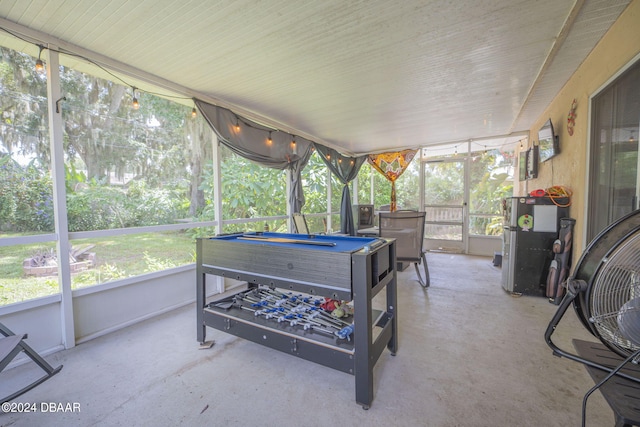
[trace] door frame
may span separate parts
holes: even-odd
[[[433,160],[425,160],[421,162],[420,173],[420,184],[422,188],[420,193],[421,205],[425,211],[429,208],[435,208],[439,207],[446,208],[460,208],[462,212],[461,221],[426,221],[426,225],[452,225],[461,227],[461,240],[456,240],[434,239],[425,237],[424,245],[426,250],[441,250],[447,252],[454,252],[467,254],[469,250],[469,214],[468,210],[470,190],[469,161],[470,156],[467,152],[464,156]],[[462,205],[439,205],[427,204],[427,200],[425,200],[425,169],[428,164],[435,164],[438,163],[458,163],[462,164],[463,170],[463,198]]]

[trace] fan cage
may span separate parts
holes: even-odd
[[[618,317],[622,310],[640,319],[640,304],[626,304],[640,296],[640,231],[636,231],[615,248],[603,262],[590,288],[589,319],[602,341],[620,354],[630,354],[640,349],[640,322],[633,322],[632,328],[626,327],[623,334],[618,321]]]

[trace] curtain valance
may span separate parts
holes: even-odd
[[[390,181],[392,185],[391,192],[390,211],[393,212],[397,210],[397,206],[395,182],[407,168],[418,151],[409,149],[397,152],[390,152],[378,154],[372,154],[368,156],[367,160],[373,167]]]
[[[357,230],[354,223],[350,191],[348,185],[357,176],[359,171],[367,156],[352,157],[344,156],[335,150],[321,145],[314,143],[316,150],[324,162],[333,174],[337,176],[340,181],[343,185],[343,189],[341,203],[341,233],[351,235],[355,235]]]
[[[264,166],[282,170],[287,169],[291,171],[289,200],[294,212],[299,212],[305,202],[301,180],[301,172],[311,156],[313,149],[313,143],[304,138],[264,126],[240,116],[230,110],[195,99],[194,100],[200,112],[216,134],[219,141],[236,154]]]

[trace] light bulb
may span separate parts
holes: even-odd
[[[133,96],[132,101],[132,106],[134,110],[138,110],[140,106],[139,103],[139,102],[136,96],[136,87],[132,87],[132,92]]]
[[[194,119],[197,115],[197,111],[195,107],[193,107],[191,113],[191,115]]]
[[[37,59],[35,65],[35,69],[38,74],[43,74],[45,71],[45,69],[43,61],[41,59]]]
[[[39,49],[38,59],[36,60],[35,65],[35,69],[38,74],[43,74],[45,71],[44,63],[41,59],[41,55],[43,50],[44,50],[44,46],[40,45],[38,45]]]

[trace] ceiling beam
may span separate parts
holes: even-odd
[[[564,43],[570,31],[574,24],[579,13],[584,5],[586,0],[576,0],[573,6],[551,48],[526,95],[525,99],[522,104],[520,109],[513,122],[510,128],[511,132],[522,115],[527,105],[554,59],[555,59],[560,49]]]

